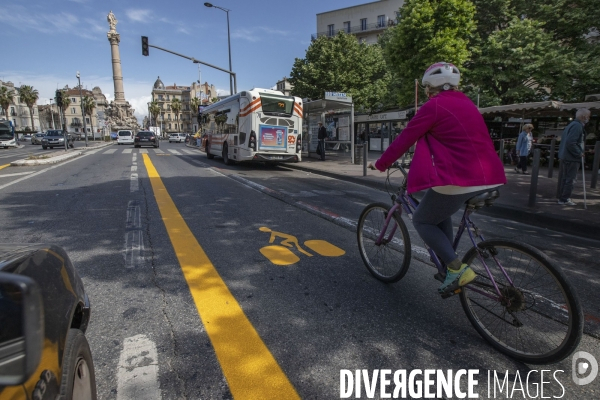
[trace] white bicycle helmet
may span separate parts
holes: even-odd
[[[445,90],[458,86],[460,79],[460,72],[457,67],[450,63],[442,62],[437,62],[439,63],[432,64],[425,72],[422,79],[422,83],[424,86],[441,87]]]

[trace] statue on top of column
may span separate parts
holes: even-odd
[[[107,17],[107,20],[109,24],[110,28],[109,32],[116,32],[116,26],[118,22],[114,14],[111,10]]]

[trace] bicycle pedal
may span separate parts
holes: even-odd
[[[446,299],[460,293],[461,292],[461,288],[460,288],[453,291],[445,293],[441,295],[442,299]]]
[[[443,283],[445,280],[445,275],[443,275],[439,272],[434,275],[434,277],[435,279]]]

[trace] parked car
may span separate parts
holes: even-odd
[[[95,371],[91,351],[85,335],[90,319],[90,303],[82,282],[68,255],[61,247],[49,245],[14,245],[0,244],[0,399],[96,399]]]
[[[117,143],[118,145],[125,144],[133,144],[134,142],[134,136],[133,131],[129,130],[119,130],[117,133]]]
[[[171,133],[169,137],[169,143],[174,142],[183,143],[185,140],[186,135],[183,133]]]
[[[158,136],[153,133],[155,132],[147,131],[139,131],[134,138],[134,147],[138,148],[142,146],[152,146],[158,149],[159,145],[159,140]]]
[[[62,130],[48,130],[45,135],[42,139],[42,145],[43,149],[58,147],[65,147],[65,136]],[[68,132],[66,136],[68,147],[74,148],[74,141],[75,139],[73,135]]]
[[[31,136],[31,144],[34,145],[38,144],[41,145],[42,143],[42,138],[46,135],[43,133],[37,133]]]

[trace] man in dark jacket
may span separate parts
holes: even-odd
[[[323,125],[322,122],[318,122],[319,127],[318,134],[318,139],[319,143],[318,145],[320,149],[320,159],[324,161],[325,159],[325,138],[327,137],[327,133],[326,129]]]
[[[589,121],[591,113],[588,109],[579,109],[576,114],[576,118],[563,131],[559,148],[558,156],[562,163],[561,172],[562,176],[561,185],[561,194],[557,204],[572,206],[577,204],[570,199],[573,187],[573,183],[579,167],[582,163],[584,155],[584,140],[585,134],[584,127]]]

